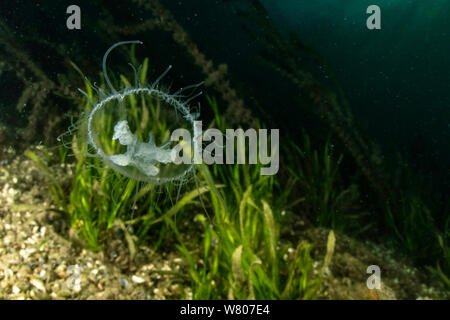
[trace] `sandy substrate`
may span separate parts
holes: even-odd
[[[139,248],[132,262],[126,243],[118,236],[118,240],[111,240],[103,252],[94,253],[82,248],[68,229],[60,213],[51,210],[44,178],[34,164],[23,155],[8,161],[3,161],[0,170],[0,299],[175,299],[183,297],[189,298],[190,292],[185,289],[182,293],[181,288],[186,288],[183,272],[184,262],[180,257],[171,253],[160,252],[156,254],[146,247]],[[54,168],[60,171],[61,175],[71,176],[71,167]]]

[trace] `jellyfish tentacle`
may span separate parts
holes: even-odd
[[[95,88],[95,82],[94,85],[91,83],[89,79],[85,76],[84,75],[84,79],[91,89],[95,91],[97,93],[99,93],[98,89],[97,88],[96,86]]]
[[[186,100],[185,101],[186,104],[190,103],[189,102],[202,95],[203,93],[201,90],[200,92],[192,96]]]
[[[86,92],[79,88],[78,87],[78,91],[84,95],[87,99],[89,103],[93,106],[95,106],[94,102],[92,100]]]
[[[173,96],[180,97],[188,97],[195,93],[196,89],[203,85],[204,84],[203,80],[202,82],[195,84],[191,85],[181,88],[173,94]],[[184,92],[191,89],[193,89],[192,91],[187,94],[180,95]]]
[[[161,79],[172,69],[172,65],[169,65],[167,69],[158,77],[152,85],[152,88],[155,88]]]
[[[140,64],[137,69],[137,78],[138,88],[142,88],[142,84],[139,76],[141,72],[142,68],[142,64]],[[145,83],[145,78],[144,81]]]
[[[117,91],[112,85],[111,81],[110,81],[107,73],[106,64],[107,58],[110,52],[115,48],[121,45],[128,44],[132,44],[134,43],[139,44],[143,44],[143,42],[139,40],[131,40],[127,41],[122,41],[115,44],[110,47],[106,52],[103,57],[103,63],[102,61],[103,71],[104,77],[107,84],[113,93],[117,93]]]
[[[133,64],[132,63],[128,63],[128,65],[130,65],[133,70],[134,74],[135,85],[134,88],[138,88],[139,87],[138,84],[139,83],[137,70]]]

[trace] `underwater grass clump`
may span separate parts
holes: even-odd
[[[437,210],[430,201],[424,197],[424,194],[430,194],[431,190],[427,190],[427,185],[423,176],[419,175],[407,166],[403,167],[396,167],[395,187],[391,192],[391,200],[385,204],[383,217],[385,229],[389,230],[391,234],[390,240],[396,245],[400,252],[406,255],[420,266],[425,266],[432,274],[436,276],[447,289],[450,289],[450,282],[449,278],[450,270],[450,216],[447,215],[444,220],[436,221],[434,217],[439,217],[433,212]],[[403,163],[399,155],[398,162]]]
[[[196,219],[202,223],[204,230],[202,250],[188,250],[191,248],[181,240],[178,246],[187,257],[192,281],[193,295],[194,299],[216,299],[220,298],[237,299],[313,299],[318,297],[321,280],[319,275],[315,274],[310,253],[313,245],[305,241],[295,245],[281,241],[279,234],[280,225],[288,220],[281,214],[288,205],[290,189],[282,189],[274,176],[261,176],[259,165],[236,165],[234,166],[213,166],[208,172],[225,188],[216,189],[207,195],[209,200],[206,208],[214,212],[213,223],[203,214],[196,215]],[[224,121],[218,114],[216,100],[208,99],[216,115],[215,121],[219,128],[224,127]],[[207,184],[212,182],[206,177],[207,173],[201,173]],[[200,264],[195,261],[201,260]]]
[[[354,183],[347,187],[341,186],[339,179],[339,168],[343,158],[342,154],[335,156],[332,149],[333,147],[329,139],[325,142],[322,150],[313,147],[309,136],[303,132],[303,142],[300,146],[292,142],[290,145],[291,153],[288,168],[290,174],[294,177],[299,190],[300,194],[304,199],[299,206],[309,219],[319,226],[343,232],[355,231],[362,232],[368,229],[370,225],[361,226],[359,222],[364,215],[364,212],[358,211],[357,202],[359,198],[358,186]]]
[[[268,177],[266,181],[252,180],[243,193],[232,193],[221,202],[215,193],[210,193],[214,214],[214,224],[210,224],[205,216],[199,215],[195,218],[203,224],[205,231],[203,241],[202,251],[191,253],[186,245],[182,243],[178,247],[188,258],[192,281],[193,295],[194,299],[216,299],[220,298],[237,299],[313,299],[318,297],[321,281],[320,276],[315,274],[310,253],[313,245],[305,241],[300,243],[294,250],[291,244],[281,242],[279,237],[280,217],[280,209],[274,212],[268,201],[268,195],[273,194],[263,192],[272,187]],[[244,187],[230,179],[231,189]],[[243,174],[236,170],[232,178]],[[203,263],[195,263],[199,258]]]

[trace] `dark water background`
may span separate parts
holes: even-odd
[[[322,0],[309,2],[289,0],[283,1],[274,1],[266,0],[267,7],[277,21],[285,26],[285,30],[295,30],[303,41],[314,46],[332,65],[351,102],[353,112],[363,121],[367,121],[371,133],[382,141],[392,140],[402,144],[420,135],[431,143],[437,155],[448,152],[450,133],[450,56],[450,1],[363,1],[359,0],[341,1]],[[371,4],[376,4],[380,6],[382,14],[382,31],[368,31],[365,26],[366,15],[364,10]]]
[[[385,154],[399,150],[419,166],[424,173],[430,175],[442,191],[449,190],[450,162],[450,18],[450,0],[404,1],[380,0],[376,1],[354,0],[341,1],[327,0],[308,1],[304,0],[263,0],[265,6],[279,28],[286,33],[295,32],[304,43],[315,48],[328,61],[345,92],[358,123],[372,140],[382,145]],[[297,89],[285,79],[261,64],[255,58],[262,47],[242,27],[245,22],[235,11],[246,1],[218,1],[206,0],[172,1],[160,1],[171,11],[201,49],[216,62],[228,64],[230,73],[241,88],[248,89],[261,103],[270,126],[299,130],[308,124],[296,104]],[[96,19],[111,23],[138,20],[144,16],[126,1],[94,1],[2,1],[0,14],[20,37],[31,32],[54,44],[63,43],[68,46],[67,57],[76,61],[78,55],[89,53],[98,69],[83,69],[87,75],[98,74],[103,53],[114,41],[97,32],[95,27]],[[175,64],[177,76],[191,84],[201,77],[198,72],[184,64],[170,39],[162,37],[159,41],[147,42],[142,50],[144,56],[157,56],[159,65],[154,68],[163,71],[168,64]],[[17,121],[13,108],[15,84],[2,79],[2,122]],[[89,23],[91,27],[69,32],[65,27],[65,8],[71,4],[77,4],[81,7],[83,25]],[[382,14],[382,30],[370,31],[366,28],[366,8],[372,4],[380,5]],[[57,66],[65,62],[53,59],[51,49],[32,52],[57,77]],[[106,19],[101,9],[102,4],[114,12],[115,21]],[[50,107],[49,112],[63,112]]]
[[[372,139],[384,147],[386,152],[398,150],[406,154],[410,160],[418,162],[426,173],[436,175],[436,179],[450,189],[449,180],[450,167],[450,1],[395,1],[389,0],[371,1],[359,0],[339,1],[327,0],[307,1],[285,0],[264,0],[263,2],[271,16],[285,33],[295,32],[304,43],[315,48],[331,65],[350,102],[352,110],[356,118]],[[260,93],[272,100],[274,117],[281,126],[286,123],[301,126],[302,119],[295,119],[296,107],[286,97],[297,93],[285,89],[288,84],[272,81],[259,73],[261,68],[251,62],[251,56],[257,53],[257,45],[239,29],[240,23],[224,5],[218,2],[207,5],[201,0],[175,1],[168,5],[182,22],[190,27],[196,39],[208,47],[208,52],[221,61],[227,61],[243,81],[261,87]],[[370,31],[366,28],[366,9],[371,3],[381,7],[382,30]]]

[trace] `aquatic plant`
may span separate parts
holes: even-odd
[[[407,165],[396,165],[392,171],[393,173],[394,189],[389,191],[392,193],[391,200],[386,202],[383,209],[384,229],[393,233],[393,238],[398,247],[413,260],[423,265],[430,265],[443,258],[443,252],[439,244],[438,237],[445,239],[446,228],[444,219],[441,229],[436,220],[437,215],[433,212],[437,209],[430,200],[426,198],[422,195],[430,193],[425,178]],[[397,155],[397,163],[405,163],[401,156]]]
[[[446,220],[443,234],[438,234],[437,238],[440,248],[442,251],[442,259],[436,262],[436,266],[429,266],[428,270],[438,278],[443,283],[446,288],[450,290],[450,276],[449,278],[450,270],[450,243],[449,245],[450,239],[450,216]]]
[[[333,151],[333,146],[328,139],[320,151],[313,147],[309,136],[303,132],[303,144],[297,144],[291,143],[289,157],[289,171],[292,176],[296,178],[296,182],[299,187],[300,196],[304,196],[304,200],[299,204],[299,208],[305,213],[307,217],[313,221],[315,225],[341,231],[357,233],[361,233],[370,228],[371,224],[362,222],[365,214],[357,205],[359,197],[358,186],[354,183],[347,187],[341,186],[339,171],[340,165],[343,159],[343,154],[336,156]]]
[[[313,299],[318,297],[322,279],[314,271],[313,262],[310,255],[313,245],[305,241],[297,244],[284,241],[280,238],[280,226],[289,218],[281,213],[291,206],[290,199],[291,188],[282,188],[275,176],[261,176],[259,165],[229,165],[227,166],[215,166],[205,169],[221,187],[208,193],[206,205],[214,214],[212,223],[204,214],[198,214],[195,220],[203,226],[202,247],[194,246],[182,240],[182,236],[177,230],[180,251],[187,257],[194,299]],[[215,114],[215,125],[221,128],[226,126],[226,120],[218,114],[217,102],[213,99],[207,99]],[[202,172],[201,177],[211,189],[212,180],[206,178],[206,172]]]
[[[15,105],[15,111],[20,114],[27,111],[27,119],[25,127],[18,130],[14,128],[15,133],[10,135],[10,141],[3,140],[4,144],[9,144],[13,141],[32,142],[35,138],[37,132],[40,132],[49,141],[55,137],[53,131],[62,120],[62,117],[56,113],[49,113],[45,106],[51,105],[56,108],[58,105],[58,97],[75,98],[74,93],[70,90],[67,82],[63,81],[54,81],[48,73],[38,64],[32,59],[29,51],[22,46],[22,41],[19,41],[15,33],[4,21],[0,21],[0,59],[3,65],[0,75],[5,77],[9,74],[14,74],[15,78],[19,81],[17,85],[21,91]]]

